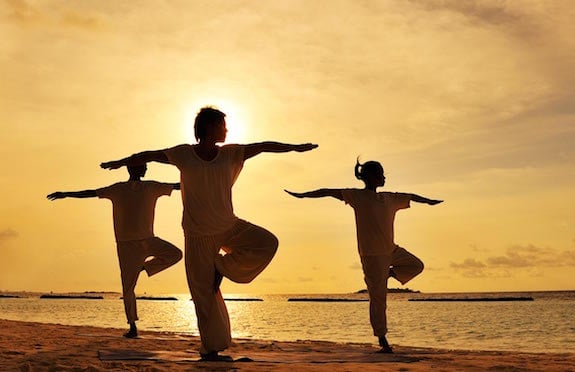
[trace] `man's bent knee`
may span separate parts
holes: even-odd
[[[177,248],[173,251],[173,259],[174,263],[178,262],[183,258],[183,254],[181,250]]]

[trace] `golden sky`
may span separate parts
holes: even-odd
[[[575,219],[573,209],[575,197],[575,10],[571,1],[465,1],[454,0],[370,1],[154,1],[35,1],[9,0],[0,2],[0,155],[2,159],[0,219],[0,290],[66,291],[121,290],[109,201],[94,199],[45,200],[49,192],[93,189],[127,179],[126,170],[104,171],[98,164],[147,149],[159,149],[194,140],[191,123],[200,106],[216,105],[228,114],[229,142],[245,143],[270,140],[293,143],[314,142],[321,146],[310,153],[264,154],[247,161],[234,190],[235,214],[274,232],[280,240],[280,249],[268,269],[250,285],[236,285],[224,280],[223,291],[230,293],[292,293],[351,292],[365,287],[356,247],[353,209],[334,199],[294,199],[281,190],[303,191],[323,187],[363,187],[353,176],[355,157],[383,162],[388,182],[384,190],[410,192],[446,201],[434,207],[413,203],[409,210],[400,211],[396,221],[396,242],[421,258],[427,269],[407,286],[427,292],[575,289]],[[155,234],[183,248],[180,194],[158,200]],[[153,278],[141,277],[136,291],[152,293],[187,292],[182,262]],[[145,178],[171,182],[179,180],[176,168],[154,163]]]

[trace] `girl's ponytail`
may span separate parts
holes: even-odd
[[[363,165],[359,163],[359,155],[356,160],[356,164],[354,169],[355,177],[360,180],[363,180],[362,175],[361,169]]]

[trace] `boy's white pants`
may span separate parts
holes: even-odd
[[[386,307],[387,288],[390,266],[393,267],[396,279],[405,284],[413,278],[423,271],[424,266],[421,260],[403,248],[397,246],[391,256],[380,255],[378,256],[360,256],[364,274],[364,278],[368,291],[370,299],[370,320],[375,336],[380,337],[384,336],[387,332]]]
[[[225,277],[237,283],[248,283],[257,277],[271,261],[278,247],[278,240],[272,233],[260,227],[243,220],[238,220],[232,229],[224,233],[213,236],[186,236],[185,256],[186,274],[198,321],[198,326],[202,343],[200,353],[205,354],[211,352],[224,350],[231,345],[231,331],[228,313],[220,290],[214,292],[215,274],[216,269]],[[226,255],[219,254],[221,248]]]
[[[182,251],[170,243],[157,237],[148,238],[148,239],[117,242],[117,249],[120,267],[121,275],[124,307],[128,323],[132,323],[138,320],[136,303],[135,288],[140,273],[143,267],[149,276],[151,276],[161,271],[166,269],[181,260],[182,256]],[[153,257],[151,260],[145,261],[149,257]]]

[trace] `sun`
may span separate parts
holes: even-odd
[[[197,114],[202,107],[209,106],[215,107],[226,114],[227,134],[226,143],[244,143],[248,137],[248,131],[249,127],[246,121],[245,113],[241,106],[229,100],[215,99],[204,99],[195,104],[190,104],[186,110],[184,128],[186,137],[192,143],[196,142],[194,134],[194,121]]]

